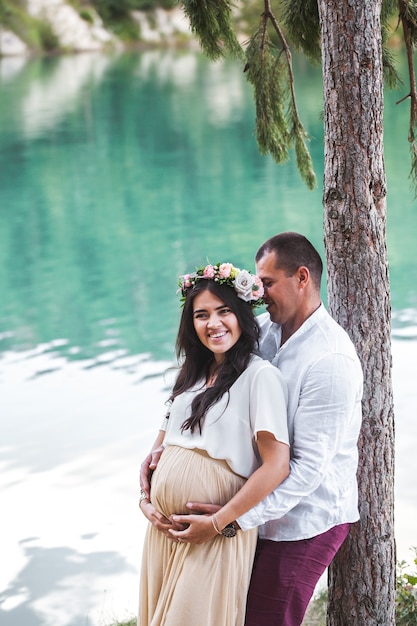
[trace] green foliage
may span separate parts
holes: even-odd
[[[260,25],[251,38],[246,50],[246,67],[247,77],[254,89],[256,109],[256,136],[261,154],[271,154],[278,164],[288,161],[289,151],[294,146],[298,168],[302,178],[311,190],[317,185],[311,158],[307,145],[308,135],[299,118],[295,95],[290,48],[287,39],[297,48],[302,50],[310,60],[317,62],[321,59],[320,40],[320,24],[317,0],[276,0],[273,13],[272,2],[258,2],[244,3],[241,15],[244,20],[254,19],[256,7],[259,11]],[[234,34],[231,20],[232,6],[230,0],[183,0],[182,4],[191,24],[192,29],[200,40],[203,51],[212,59],[223,57],[225,52],[240,56],[240,47]],[[388,46],[393,16],[397,13],[403,24],[407,49],[417,46],[417,0],[382,0],[381,15],[382,61],[385,82],[390,88],[397,87],[401,81],[395,65],[395,60]],[[417,193],[417,144],[410,139],[412,163],[410,175]],[[415,86],[411,85],[411,114],[410,129],[414,130],[417,119],[417,95]],[[410,67],[410,75],[414,74],[414,67]],[[268,27],[272,32],[272,37],[268,31]]]
[[[246,61],[245,70],[248,81],[253,86],[256,110],[255,132],[260,152],[264,155],[270,154],[279,165],[285,162],[289,159],[289,150],[294,146],[299,170],[304,181],[311,190],[317,185],[307,144],[308,136],[300,120],[296,105],[290,52],[282,32],[274,14],[266,9],[260,16],[261,23],[251,38],[246,48]],[[242,57],[242,49],[233,30],[232,21],[232,4],[227,0],[212,1],[208,0],[184,0],[182,4],[191,24],[192,29],[199,38],[203,50],[210,59],[217,59],[227,52],[234,56]],[[317,27],[308,23],[308,15],[302,8],[303,2],[298,1],[300,20],[309,31],[314,30],[316,34],[316,45],[309,48],[311,55],[317,54]],[[272,33],[278,38],[278,45],[274,45],[267,28],[272,25]],[[289,11],[290,5],[295,4],[287,0],[289,29],[291,22]],[[315,0],[307,0],[313,5]]]
[[[398,0],[399,10],[399,18],[403,27],[404,41],[406,49],[409,74],[409,78],[410,92],[406,97],[401,99],[398,103],[408,98],[410,99],[410,116],[408,138],[410,144],[411,162],[410,177],[412,181],[414,189],[415,197],[417,197],[417,151],[416,140],[417,118],[417,90],[413,52],[415,50],[417,41],[417,0]]]
[[[401,84],[401,80],[395,66],[395,59],[388,45],[389,39],[392,31],[391,22],[395,13],[398,13],[398,0],[383,0],[381,10],[381,24],[382,46],[382,58],[385,84],[391,89],[397,88]]]
[[[21,39],[35,52],[39,53],[44,51],[51,52],[56,51],[59,47],[58,39],[49,24],[41,20],[36,19],[29,15],[23,7],[22,2],[13,2],[10,0],[0,0],[0,23],[15,33]]]
[[[44,50],[48,52],[53,52],[59,49],[59,41],[56,35],[51,26],[47,23],[39,20],[37,26],[37,31],[39,34],[39,39],[40,47]]]
[[[139,39],[139,30],[137,25],[130,15],[133,10],[150,10],[157,7],[170,8],[173,6],[174,0],[90,0],[91,6],[93,6],[102,19],[105,25],[123,39]]]
[[[106,27],[110,29],[117,36],[124,41],[134,41],[140,39],[140,32],[139,27],[131,15],[131,11],[138,8],[138,0],[91,0],[91,4],[96,10]]]
[[[134,10],[151,10],[158,7],[162,7],[167,9],[172,8],[175,0],[90,0],[92,6],[94,7],[106,26],[117,36],[125,42],[140,41],[140,28],[136,21],[132,18],[131,13]]]
[[[291,135],[291,139],[295,146],[296,158],[298,168],[302,178],[310,190],[316,188],[316,178],[313,167],[311,156],[306,143],[310,138],[302,125],[298,116],[292,106],[291,110],[292,116]]]
[[[128,16],[129,12],[136,9],[143,8],[143,5],[150,4],[141,2],[138,0],[91,0],[91,4],[95,7],[99,14],[104,16],[108,19],[119,19]]]
[[[282,0],[282,4],[283,20],[287,28],[288,36],[297,48],[302,50],[311,61],[316,62],[320,62],[321,58],[320,35],[320,26],[317,0]]]
[[[16,17],[21,11],[15,7],[13,7],[12,3],[5,0],[0,0],[0,24],[1,24],[9,28],[13,29],[14,22],[16,21]]]
[[[303,622],[303,626],[326,626],[327,607],[328,595],[328,590],[329,589],[325,588],[318,593],[312,600],[309,605]]]
[[[314,63],[320,62],[321,58],[320,35],[320,26],[317,0],[281,0],[282,17],[289,38],[296,48],[302,50],[307,57]],[[401,81],[395,66],[395,59],[387,44],[391,33],[391,22],[393,15],[398,14],[398,0],[383,0],[381,11],[382,55],[385,81],[389,88],[397,88]],[[407,5],[411,14],[417,15],[417,4],[416,0],[411,0],[411,6]]]
[[[417,548],[413,548],[415,556],[414,561],[415,570],[411,574],[406,571],[411,567],[404,561],[397,564],[396,601],[396,626],[417,626]],[[327,601],[328,593],[326,588],[319,593],[312,601],[309,606],[303,625],[306,626],[326,626]]]
[[[246,54],[247,62],[246,67],[247,77],[254,89],[256,112],[256,136],[260,152],[265,155],[269,153],[279,165],[283,163],[289,159],[289,149],[294,146],[298,168],[302,178],[309,188],[313,189],[316,185],[316,179],[307,145],[308,135],[303,126],[299,117],[295,99],[291,63],[291,59],[286,50],[279,49],[272,44],[266,29],[266,17],[264,14],[261,26],[251,39],[247,47]]]
[[[246,50],[247,62],[246,69],[248,81],[253,85],[255,98],[256,112],[256,136],[261,154],[265,155],[271,153],[276,162],[280,164],[288,160],[289,156],[290,134],[284,113],[285,99],[285,87],[288,82],[287,68],[280,58],[273,54],[273,47],[267,36],[259,29],[252,38]]]
[[[176,4],[176,0],[136,0],[134,3],[134,9],[139,10],[147,11],[162,7],[162,8],[166,9],[170,9]]]
[[[226,52],[237,58],[242,58],[243,52],[241,47],[237,39],[232,23],[232,10],[233,4],[228,0],[190,0],[183,0],[181,3],[186,14],[190,22],[191,29],[198,38],[200,42],[202,49],[209,58],[213,60],[223,57]]]
[[[412,44],[415,50],[417,43],[417,0],[408,0],[408,2],[403,2],[401,5],[401,13],[402,19],[407,21],[408,31],[410,38]]]
[[[84,20],[89,23],[93,23],[94,21],[94,19],[91,13],[88,9],[80,9],[79,12],[80,17]]]
[[[408,573],[409,566],[403,561],[398,564],[397,569],[396,609],[396,626],[417,626],[417,548],[414,546],[414,572]]]
[[[412,182],[413,187],[415,192],[415,198],[417,198],[417,147],[415,139],[413,139],[410,144],[411,167],[409,176]]]
[[[394,28],[396,28],[398,24],[399,10],[399,5],[398,0],[382,0],[382,3],[380,16],[382,27],[388,31],[392,29],[390,23],[393,17],[395,19]]]
[[[399,75],[395,66],[395,58],[393,54],[385,42],[387,41],[388,33],[384,34],[385,30],[382,26],[382,57],[384,76],[384,82],[390,89],[394,89],[399,87],[403,83]]]
[[[10,0],[0,0],[0,17],[2,20],[4,16],[13,12],[13,8],[19,9],[23,9],[26,3],[22,0],[14,0],[13,2]]]

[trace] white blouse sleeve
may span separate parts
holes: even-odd
[[[287,421],[287,410],[288,394],[286,382],[277,368],[273,366],[268,362],[265,362],[264,366],[260,367],[255,373],[251,381],[250,396],[250,418],[252,430],[256,438],[258,431],[267,431],[272,433],[278,441],[285,443],[289,445],[289,439]]]

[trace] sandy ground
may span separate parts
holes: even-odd
[[[0,362],[0,480],[1,516],[0,621],[3,626],[108,626],[115,620],[130,618],[136,613],[138,576],[145,523],[137,507],[139,465],[152,443],[164,412],[168,379],[163,375],[169,364],[152,362],[146,355],[134,357],[108,354],[96,361],[68,363],[55,354],[53,346],[41,346],[33,352],[4,354]],[[416,450],[417,432],[414,419],[417,406],[417,386],[414,381],[417,341],[397,341],[393,344],[396,418],[396,534],[399,559],[411,560],[410,546],[417,545],[415,526],[417,502],[412,460]]]

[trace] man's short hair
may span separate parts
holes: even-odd
[[[291,232],[284,232],[276,235],[267,240],[258,250],[255,259],[257,263],[267,253],[274,252],[276,259],[276,268],[284,270],[288,276],[292,276],[297,271],[299,267],[304,266],[308,268],[314,284],[319,291],[323,268],[323,264],[320,256],[318,252],[307,238],[299,233]]]

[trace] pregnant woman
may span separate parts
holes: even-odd
[[[140,500],[141,510],[150,522],[144,544],[140,588],[138,626],[244,626],[246,601],[257,537],[257,530],[240,531],[235,520],[260,501],[289,475],[289,452],[286,409],[287,393],[285,383],[278,369],[255,355],[259,334],[253,307],[262,304],[263,287],[257,277],[228,263],[205,266],[180,278],[183,307],[176,344],[180,367],[169,401],[169,410],[153,447],[165,446],[152,478],[150,500],[143,491]],[[185,505],[190,501],[220,504],[221,508],[213,515],[191,515],[185,529],[175,524],[175,515],[189,512]],[[199,544],[187,543],[187,535],[197,529],[202,540]]]

